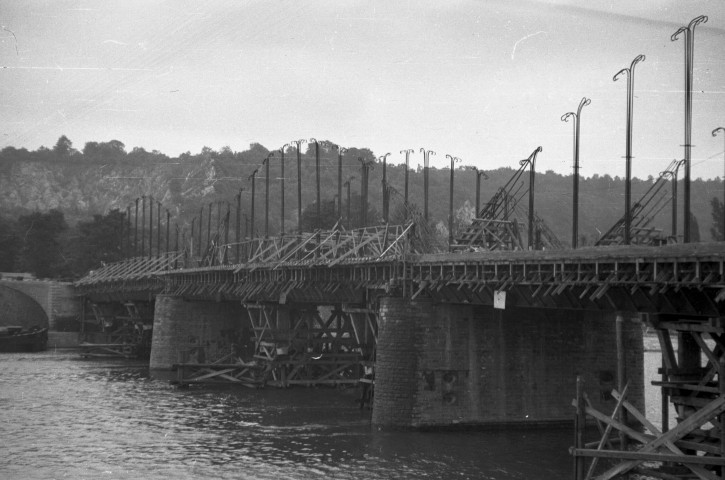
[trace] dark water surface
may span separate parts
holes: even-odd
[[[221,389],[178,389],[163,381],[151,379],[146,364],[112,360],[81,360],[76,353],[0,354],[0,479],[184,479],[209,478],[232,479],[449,479],[570,479],[572,461],[567,452],[574,432],[570,429],[496,431],[492,432],[377,432],[370,427],[370,410],[359,411],[355,392],[324,389],[253,390]]]

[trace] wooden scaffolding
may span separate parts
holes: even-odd
[[[611,393],[618,402],[610,416],[591,407],[585,394],[580,379],[577,380],[577,396],[573,403],[576,409],[575,445],[571,450],[575,463],[575,480],[605,480],[622,477],[630,472],[635,472],[651,478],[716,480],[725,478],[725,346],[725,330],[722,318],[701,320],[675,320],[654,318],[650,323],[658,338],[662,353],[661,379],[651,383],[661,388],[662,398],[661,427],[658,427],[626,400],[626,388]],[[589,443],[584,440],[587,417],[594,419],[599,427],[600,439]],[[672,429],[669,425],[669,405],[674,406],[677,423]],[[618,433],[618,439],[610,438],[613,431]],[[673,337],[677,342],[677,349],[673,344]]]

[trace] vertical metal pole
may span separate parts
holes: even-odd
[[[228,201],[227,203],[227,209],[225,219],[226,224],[224,230],[224,246],[225,244],[224,250],[223,263],[227,263],[228,258],[227,258],[229,229],[230,221],[231,207]]]
[[[235,260],[238,264],[240,262],[240,258],[241,224],[240,226],[241,218],[241,196],[242,190],[241,188],[236,198],[237,202],[236,209],[235,239]]]
[[[365,161],[361,158],[357,158],[361,163],[361,191],[360,198],[361,196],[360,207],[360,226],[364,228],[368,225],[366,225],[367,201],[367,170]]]
[[[382,158],[383,163],[382,180],[382,193],[383,213],[384,221],[387,225],[389,218],[388,192],[387,171],[387,158],[391,153],[386,153]]]
[[[212,212],[213,202],[210,202],[208,206],[207,232],[207,242],[205,252],[209,250],[211,243],[211,230]]]
[[[202,244],[203,216],[203,212],[204,208],[203,205],[200,207],[199,222],[198,242],[197,249],[197,255],[200,259],[201,256],[202,248]]]
[[[170,213],[167,208],[166,211],[166,252],[168,255],[170,243],[169,245],[170,239]]]
[[[475,214],[475,218],[479,217],[480,213],[480,186],[481,188],[480,179],[481,175],[477,168],[476,170],[475,168],[476,176],[476,185]]]
[[[160,256],[161,252],[161,204],[158,200],[157,203],[157,256]]]
[[[217,224],[216,229],[218,234],[222,225],[221,209],[222,201],[217,201]]]
[[[315,142],[315,159],[316,181],[316,220],[315,229],[319,229],[321,224],[321,198],[320,175],[320,162],[319,147],[319,143],[316,139],[312,138],[309,141],[310,143]]]
[[[457,157],[454,157],[447,154],[446,157],[450,159],[450,177],[449,200],[449,216],[448,220],[449,238],[449,251],[451,251],[453,246],[453,222],[454,218],[453,211],[454,183],[455,162],[461,160]]]
[[[675,241],[677,241],[678,229],[678,175],[679,169],[684,163],[684,159],[677,162],[674,172],[672,174],[672,236]]]
[[[141,246],[141,257],[145,257],[145,243],[146,237],[145,233],[146,225],[146,196],[142,196],[142,226],[141,237],[142,241]]]
[[[408,149],[406,150],[401,150],[401,153],[405,153],[405,169],[404,192],[404,203],[407,209],[409,197],[409,154],[415,151],[412,149]],[[407,216],[407,211],[406,214]]]
[[[523,164],[528,163],[530,168],[529,185],[529,201],[528,224],[528,249],[533,250],[535,246],[534,237],[534,221],[535,213],[534,215],[535,203],[535,163],[537,154],[542,151],[542,147],[538,146],[529,157],[521,162]]]
[[[134,256],[138,256],[138,214],[139,198],[135,198],[135,202],[134,235]]]
[[[193,218],[192,221],[191,226],[190,239],[189,250],[190,256],[193,256],[194,248],[193,243],[195,236],[195,223],[197,219],[198,218]]]
[[[270,162],[269,160],[271,155],[264,160],[265,168],[265,238],[269,238],[269,192]]]
[[[561,117],[561,120],[567,122],[569,117],[573,118],[574,133],[573,146],[574,165],[573,166],[573,196],[572,219],[572,248],[576,249],[578,246],[578,227],[579,185],[579,147],[580,131],[581,111],[583,107],[590,104],[591,100],[584,97],[580,103],[577,112],[568,112]]]
[[[435,152],[431,150],[427,150],[427,151],[423,148],[421,148],[421,151],[424,155],[424,217],[427,222],[428,218],[428,204],[429,182],[429,162],[430,154],[435,155]]]
[[[342,185],[343,187],[342,178],[342,157],[345,150],[342,146],[338,146],[338,213],[338,218],[342,218]]]
[[[633,123],[632,119],[634,79],[634,72],[636,64],[645,60],[645,55],[638,55],[631,63],[630,67],[622,69],[614,75],[613,81],[616,81],[622,73],[626,73],[628,82],[627,85],[627,105],[626,128],[626,154],[625,152],[626,164],[625,193],[625,216],[624,243],[628,246],[631,242],[631,224],[632,220],[631,203],[631,166],[632,154],[631,150],[632,144],[632,129]]]
[[[130,220],[131,208],[129,204],[126,211],[126,248],[124,253],[124,257],[129,257],[131,253],[131,218]]]
[[[298,233],[301,234],[302,232],[301,216],[302,214],[302,182],[301,175],[302,177],[301,162],[301,144],[305,142],[304,138],[300,140],[290,142],[296,144],[297,150],[297,165],[298,187],[297,191],[298,215]]]
[[[285,160],[284,156],[285,150],[288,146],[286,143],[280,150],[281,159],[280,162],[280,182],[281,199],[280,197],[281,205],[280,234],[283,237],[285,233],[285,226],[284,228],[285,218],[285,166],[284,164]]]
[[[680,27],[671,37],[671,41],[676,41],[680,33],[684,33],[685,37],[685,61],[684,78],[685,82],[684,100],[685,104],[684,135],[684,165],[685,169],[684,180],[684,211],[683,242],[688,244],[691,240],[691,205],[690,201],[691,165],[691,137],[692,115],[692,82],[694,47],[694,29],[698,24],[707,22],[709,17],[702,15],[693,19],[687,27]]]
[[[153,196],[149,196],[149,245],[148,258],[152,258],[153,242],[153,210],[154,200]]]
[[[351,179],[349,179],[345,184],[347,187],[347,225],[348,229],[350,229],[352,224],[351,221],[350,214],[351,216],[351,194],[350,183]]]
[[[251,197],[250,208],[250,225],[248,231],[248,238],[250,239],[254,238],[255,214],[255,199],[256,193],[255,189],[257,169],[256,168],[250,176],[252,183]]]
[[[428,201],[429,189],[429,157],[424,151],[424,217],[427,222],[429,215]]]
[[[722,211],[723,219],[722,231],[723,237],[719,239],[714,240],[725,240],[725,173],[722,180],[723,182],[723,207]],[[718,132],[722,132],[724,141],[724,161],[725,159],[725,128],[721,127],[716,127],[712,132],[712,136],[715,137]]]

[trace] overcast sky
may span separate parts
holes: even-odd
[[[121,140],[129,151],[136,146],[174,156],[186,151],[199,152],[203,146],[243,150],[256,141],[271,149],[301,138],[329,139],[344,146],[369,147],[379,156],[391,151],[391,163],[403,162],[402,149],[415,148],[411,163],[421,163],[420,147],[437,151],[430,164],[439,167],[447,166],[446,153],[462,158],[463,163],[487,169],[514,165],[542,145],[536,169],[571,174],[573,125],[559,120],[564,113],[576,110],[583,96],[592,99],[581,115],[581,174],[624,175],[626,78],[615,82],[611,78],[641,53],[647,58],[635,68],[633,171],[636,176],[657,175],[671,160],[683,157],[684,125],[684,36],[673,42],[669,36],[699,14],[710,18],[695,29],[692,177],[722,177],[724,136],[712,137],[711,130],[725,124],[725,1],[607,0],[382,2],[354,1],[64,1],[0,0],[0,147],[52,147],[65,133],[79,150],[88,141]]]

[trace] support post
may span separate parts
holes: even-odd
[[[669,398],[667,393],[667,389],[663,386],[661,389],[661,431],[665,434],[669,429]],[[661,381],[664,386],[668,380],[668,374],[665,361],[663,355],[661,363]]]
[[[584,447],[584,432],[586,420],[584,396],[584,379],[580,376],[576,376],[576,401],[575,424],[575,437],[574,441],[575,449],[579,450]],[[581,456],[577,455],[574,458],[574,480],[584,480],[584,464],[585,458]]]
[[[624,323],[625,320],[623,315],[619,313],[616,316],[616,328],[615,332],[616,340],[617,374],[617,391],[622,393],[627,383],[626,374],[626,356],[623,333]],[[624,432],[620,431],[619,436],[621,449],[626,451],[627,445],[627,438]],[[626,410],[622,409],[618,412],[618,421],[623,424],[626,424],[627,420]]]
[[[718,367],[718,385],[720,398],[725,397],[725,357],[721,354],[719,358]],[[725,458],[725,413],[722,413],[717,417],[720,425],[720,454],[721,458]],[[725,468],[721,468],[720,479],[725,480]]]

